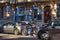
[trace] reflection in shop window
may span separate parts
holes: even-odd
[[[17,7],[17,14],[24,14],[24,9],[25,11],[24,7],[19,8],[21,7]]]
[[[19,21],[24,21],[25,17],[24,14],[25,8],[23,7],[17,7],[16,9],[17,13],[16,20]]]
[[[11,7],[12,6],[8,5],[6,7],[6,17],[10,17],[11,15]]]
[[[6,16],[9,17],[11,15],[7,13]]]
[[[40,9],[38,9],[38,20],[42,20],[42,10]]]

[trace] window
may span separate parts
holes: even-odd
[[[16,21],[24,21],[25,17],[24,11],[25,13],[25,8],[23,7],[17,7],[16,10],[17,14],[16,17]]]
[[[19,7],[15,8],[17,9],[17,14],[24,14],[25,8],[23,7]]]
[[[38,9],[38,20],[42,20],[42,9]]]
[[[3,11],[1,7],[0,9],[0,18],[1,20],[3,16],[3,12],[1,11]]]
[[[57,3],[57,17],[60,17],[60,3]]]

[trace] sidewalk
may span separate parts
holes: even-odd
[[[52,36],[52,40],[60,40],[60,33],[58,34],[56,34]]]

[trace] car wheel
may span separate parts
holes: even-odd
[[[23,30],[22,31],[22,35],[27,35],[27,33],[28,33],[26,29],[25,29]]]
[[[49,34],[48,33],[45,33],[41,34],[41,39],[44,40],[48,40],[49,38]]]
[[[51,40],[51,35],[49,31],[43,32],[40,30],[37,34],[38,39],[45,40]]]
[[[3,28],[3,32],[1,33],[8,33],[6,31],[7,25],[4,25]]]
[[[14,32],[15,35],[18,35],[19,33],[18,29],[15,29]]]

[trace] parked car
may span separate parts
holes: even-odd
[[[32,26],[29,22],[25,21],[21,21],[23,22],[18,22],[17,25],[19,26],[20,24],[20,30],[22,35],[28,35],[30,30],[32,27]]]
[[[28,23],[30,22],[24,21],[26,22],[20,21],[22,22],[15,22],[17,23],[9,22],[2,25],[3,31],[5,33],[15,33],[13,34],[18,35],[20,33],[23,35],[27,35],[28,33],[28,28],[29,30],[32,26]]]

